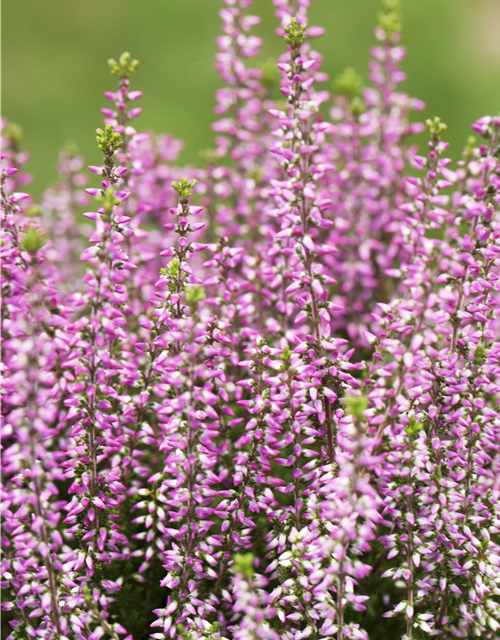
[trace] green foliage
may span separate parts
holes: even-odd
[[[10,610],[3,610],[0,623],[0,630],[1,638],[7,638],[8,635],[12,633],[13,630],[9,622],[16,619],[16,609],[14,608]],[[14,600],[13,596],[10,595],[8,589],[0,589],[0,600],[3,604]]]
[[[104,193],[96,195],[96,199],[104,208],[104,213],[103,220],[110,221],[112,212],[114,206],[120,204],[120,199],[115,196],[113,187],[108,187]]]
[[[141,581],[137,579],[139,566],[142,562],[142,558],[134,558],[121,564],[106,567],[101,577],[110,580],[116,581],[125,576],[129,577],[122,582],[122,587],[115,596],[115,600],[110,606],[110,613],[113,620],[119,620],[135,640],[148,640],[150,633],[150,625],[156,617],[152,610],[163,607],[169,590],[159,585],[160,581],[164,576],[164,570],[161,561],[154,555]]]
[[[203,149],[198,152],[198,156],[207,164],[215,164],[217,159],[217,156],[214,149],[210,148],[206,149]]]
[[[391,39],[394,33],[402,31],[402,17],[400,0],[382,0],[383,9],[379,12],[378,17],[379,25],[389,39]]]
[[[196,284],[193,286],[186,287],[185,294],[187,302],[191,305],[195,305],[196,303],[204,300],[206,296],[203,287]]]
[[[357,73],[353,67],[348,66],[348,67],[332,81],[332,86],[336,94],[345,96],[350,102],[350,110],[355,119],[356,118],[367,109],[360,95],[363,84],[363,80]]]
[[[265,88],[271,93],[273,89],[279,86],[281,77],[280,71],[277,67],[277,59],[269,57],[265,62],[260,65],[263,74],[261,80],[261,81]]]
[[[121,79],[128,79],[135,71],[139,63],[136,59],[132,60],[130,52],[123,52],[120,57],[118,63],[113,59],[109,59],[108,62],[109,67],[112,74],[115,75]]]
[[[372,550],[364,557],[363,561],[376,568],[365,578],[361,580],[359,588],[360,592],[370,594],[370,599],[364,603],[367,609],[358,612],[348,607],[346,613],[346,622],[355,622],[368,631],[370,640],[398,640],[403,637],[406,625],[403,617],[381,618],[381,616],[401,600],[401,589],[392,578],[381,578],[381,574],[393,564],[385,558],[387,554],[380,542],[376,541],[372,544]],[[414,636],[414,640],[424,640],[421,636]]]
[[[23,139],[23,130],[21,126],[13,122],[9,122],[6,128],[2,131],[2,135],[8,139],[12,147],[16,148]]]
[[[367,408],[368,404],[368,400],[366,396],[347,396],[347,410],[349,414],[353,416],[357,420],[363,420],[364,418],[363,411]]]
[[[292,57],[298,57],[300,48],[304,41],[306,37],[305,30],[307,25],[303,24],[299,25],[296,19],[292,18],[291,24],[283,28],[286,34],[284,39],[287,45],[289,45],[292,50]]]
[[[366,106],[361,97],[357,96],[355,96],[352,100],[350,104],[350,108],[351,112],[355,118],[357,117],[366,110]]]
[[[466,156],[468,158],[472,155],[477,146],[476,141],[477,143],[477,139],[475,136],[471,135],[468,138],[462,155]]]
[[[335,78],[332,83],[334,90],[337,94],[343,95],[350,99],[360,94],[363,84],[362,78],[357,73],[353,67],[349,66],[344,69],[344,71]]]
[[[233,571],[242,575],[248,578],[253,577],[254,573],[254,569],[253,565],[254,561],[254,555],[251,553],[247,553],[245,554],[235,554],[234,558]]]
[[[487,355],[487,351],[481,343],[479,343],[474,351],[474,363],[475,367],[480,367],[485,363]]]
[[[33,226],[29,226],[22,241],[21,245],[24,250],[33,255],[44,245],[45,239],[41,230]]]
[[[178,193],[179,197],[179,202],[183,205],[187,204],[193,190],[197,183],[196,179],[189,180],[183,176],[179,182],[175,182],[175,181],[171,183],[172,188]]]
[[[63,151],[65,151],[72,157],[74,157],[80,153],[80,149],[76,143],[73,139],[67,139],[63,147]]]
[[[409,420],[409,424],[405,427],[405,431],[411,441],[414,441],[422,428],[422,425],[416,420],[414,416],[411,416]]]
[[[175,257],[168,263],[166,268],[162,268],[160,272],[163,275],[169,276],[175,278],[177,278],[179,274],[179,259]]]
[[[98,146],[105,156],[111,157],[123,144],[119,134],[115,131],[111,125],[107,124],[105,127],[104,132],[101,128],[96,129]]]
[[[283,360],[286,367],[290,365],[291,359],[292,349],[287,345],[285,345],[283,349],[283,353],[279,356],[281,360]]]
[[[25,210],[25,215],[31,217],[40,216],[41,212],[40,206],[36,203],[34,203],[34,204]]]
[[[108,187],[102,194],[95,196],[96,200],[104,206],[112,206],[120,204],[120,199],[114,195],[114,190],[112,187]]]
[[[110,124],[106,124],[104,131],[100,128],[96,130],[98,147],[104,153],[104,168],[103,177],[112,183],[117,182],[118,178],[114,171],[114,154],[124,145],[119,135]]]

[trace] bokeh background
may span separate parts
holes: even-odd
[[[169,132],[185,141],[181,162],[200,164],[199,150],[212,146],[213,136],[210,125],[213,118],[214,92],[221,82],[213,67],[213,57],[216,51],[215,38],[219,33],[221,0],[2,0],[2,114],[24,127],[23,148],[31,152],[30,170],[35,174],[32,193],[37,194],[55,179],[54,166],[59,151],[70,138],[75,142],[90,164],[98,164],[101,160],[95,144],[95,130],[102,122],[100,108],[108,105],[101,92],[115,89],[115,79],[109,75],[106,60],[127,50],[142,62],[133,80],[133,88],[144,90],[143,113],[135,122],[138,130],[151,129],[158,133]],[[498,114],[500,107],[500,0],[403,0],[404,43],[409,48],[405,68],[409,77],[403,89],[427,103],[426,118],[438,115],[448,124],[447,139],[452,143],[451,154],[457,160],[470,132],[470,123],[485,114]],[[312,0],[310,11],[311,23],[324,26],[328,32],[313,44],[325,57],[324,70],[333,78],[350,64],[366,79],[369,47],[374,43],[373,30],[381,0]],[[284,50],[282,41],[273,33],[277,25],[271,0],[255,0],[254,8],[264,19],[255,32],[266,40],[259,61],[278,56]]]

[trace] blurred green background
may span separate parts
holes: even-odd
[[[169,132],[186,141],[181,161],[199,164],[198,150],[213,146],[210,125],[213,118],[214,92],[221,82],[212,65],[220,26],[218,11],[223,5],[222,0],[45,0],[2,0],[2,114],[23,127],[25,136],[22,146],[33,154],[29,167],[35,175],[33,191],[36,195],[55,178],[53,167],[60,149],[68,139],[74,139],[90,165],[99,163],[100,157],[95,144],[95,130],[102,122],[100,108],[108,105],[101,92],[115,89],[115,79],[109,75],[106,60],[127,50],[142,63],[133,80],[133,88],[145,91],[140,103],[145,111],[135,122],[137,130],[152,129],[157,133]],[[500,108],[500,0],[403,0],[404,40],[409,52],[404,68],[409,75],[403,89],[428,104],[424,117],[439,115],[449,126],[446,138],[452,143],[452,156],[457,159],[470,131],[470,123],[484,115],[498,113]],[[312,0],[310,11],[311,23],[326,27],[326,35],[313,43],[325,57],[324,69],[332,78],[350,64],[366,79],[368,48],[374,43],[373,30],[381,0]],[[264,18],[256,33],[266,38],[260,60],[279,55],[285,48],[274,32],[277,25],[271,0],[255,0],[253,9]]]

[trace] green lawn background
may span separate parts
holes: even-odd
[[[221,0],[2,0],[2,114],[23,127],[24,135],[23,147],[32,153],[30,169],[36,176],[32,191],[37,194],[56,177],[53,169],[59,150],[69,138],[75,141],[91,165],[101,161],[95,143],[95,130],[102,122],[100,108],[108,105],[101,92],[115,89],[115,82],[107,70],[106,60],[128,50],[142,62],[133,80],[133,88],[144,90],[143,113],[135,122],[138,130],[152,129],[158,133],[169,132],[185,140],[182,162],[199,164],[198,150],[212,146],[213,136],[210,127],[213,118],[214,92],[222,83],[213,66],[215,38],[220,32],[219,9],[224,6]],[[424,117],[440,116],[449,126],[447,138],[452,144],[452,156],[457,159],[470,131],[470,123],[483,115],[499,113],[500,107],[500,0],[403,0],[404,43],[409,48],[405,68],[409,77],[403,88],[428,104]],[[379,0],[311,0],[310,22],[326,27],[326,35],[315,41],[314,46],[325,56],[324,69],[332,78],[350,64],[366,79],[369,47],[374,43],[373,28],[380,5]],[[278,56],[284,49],[283,42],[273,33],[277,25],[271,0],[255,0],[254,8],[264,19],[255,32],[266,40],[259,61]]]

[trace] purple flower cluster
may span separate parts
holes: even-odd
[[[251,31],[261,20],[247,11],[252,0],[224,0],[216,66],[225,85],[216,93],[215,149],[204,153],[205,169],[175,165],[182,144],[168,135],[138,133],[131,123],[142,111],[135,103],[143,93],[129,88],[137,63],[128,53],[108,63],[118,82],[97,137],[103,165],[88,167],[101,182],[88,188],[83,159],[70,147],[60,154],[59,182],[44,193],[38,206],[25,190],[30,180],[16,127],[2,122],[1,224],[2,290],[2,606],[11,639],[78,640],[295,640],[499,638],[500,632],[500,297],[500,117],[481,117],[456,167],[446,155],[445,126],[438,118],[427,121],[430,139],[424,156],[410,138],[426,128],[409,117],[425,105],[397,89],[405,77],[398,0],[384,0],[369,64],[371,86],[365,87],[351,67],[335,80],[333,98],[312,41],[324,31],[307,23],[310,0],[274,0],[284,52],[274,65],[248,66],[262,43]]]

